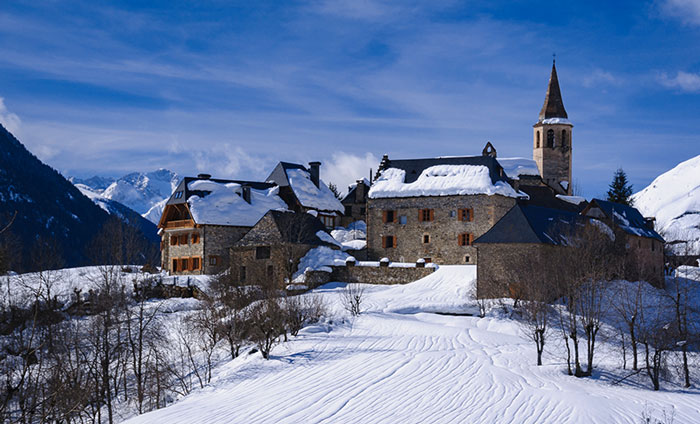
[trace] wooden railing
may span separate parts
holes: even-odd
[[[194,221],[191,219],[188,219],[184,220],[177,220],[169,221],[165,223],[165,228],[173,228],[190,227],[194,227]]]

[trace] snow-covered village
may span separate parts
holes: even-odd
[[[700,423],[700,67],[700,4],[695,0],[655,0],[617,3],[395,2],[389,0],[284,2],[116,2],[108,4],[71,0],[64,2],[10,2],[0,6],[0,316],[0,423]]]

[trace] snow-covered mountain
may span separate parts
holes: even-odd
[[[672,246],[675,253],[695,255],[700,254],[700,155],[683,162],[655,179],[650,185],[632,196],[635,206],[641,211],[644,216],[656,218],[656,228]]]
[[[94,177],[87,179],[70,179],[82,192],[105,209],[109,201],[117,202],[128,207],[153,223],[157,223],[163,210],[165,203],[181,178],[177,174],[169,170],[162,168],[152,172],[143,173],[133,172],[118,179],[112,180],[108,185],[104,183],[110,180],[102,177]]]

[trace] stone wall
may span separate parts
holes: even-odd
[[[543,124],[539,123],[534,126],[533,157],[537,165],[544,182],[556,190],[561,194],[571,194],[572,190],[571,185],[572,167],[571,169],[572,153],[572,125],[564,124]],[[554,147],[547,147],[547,133],[550,128],[554,131]],[[566,145],[562,145],[562,131],[566,131],[567,135]],[[568,181],[569,185],[564,191],[559,183],[561,181]],[[538,132],[539,134],[539,148],[538,145]]]
[[[299,261],[313,246],[304,244],[283,243],[285,244],[236,247],[230,248],[230,260],[232,275],[235,282],[252,282],[269,284],[279,288],[284,287],[284,282],[297,270]],[[256,251],[257,247],[270,248],[269,258],[256,258]],[[245,273],[245,281],[241,279]]]
[[[544,274],[553,272],[548,266],[552,264],[546,258],[556,255],[558,249],[562,249],[562,247],[543,244],[527,243],[486,243],[477,245],[479,252],[479,260],[477,264],[477,298],[491,298],[506,297],[511,295],[511,289],[517,282],[520,274],[534,271],[520,268],[525,258],[529,258],[533,268],[538,268],[537,272]]]
[[[663,288],[665,284],[664,273],[664,247],[662,242],[653,239],[635,236],[625,233],[618,232],[615,234],[624,234],[626,237],[626,246],[628,247],[625,260],[625,279],[632,281],[639,280],[644,280],[659,288]]]
[[[306,278],[305,285],[310,289],[332,281],[351,283],[378,284],[384,284],[388,285],[399,284],[405,284],[416,281],[429,275],[435,271],[435,267],[405,267],[383,266],[371,265],[373,266],[357,266],[331,266],[332,272],[320,271],[310,271],[306,273]]]
[[[368,231],[367,238],[368,259],[378,259],[385,257],[398,262],[413,262],[420,258],[429,258],[433,262],[440,264],[477,264],[477,250],[472,246],[459,246],[459,237],[460,233],[472,233],[474,240],[490,229],[516,202],[514,198],[497,195],[479,195],[368,199],[367,222]],[[458,209],[473,208],[474,216],[472,221],[460,221]],[[434,209],[434,217],[432,221],[420,221],[418,212],[422,209]],[[382,240],[383,236],[394,236],[396,240],[396,248],[382,248]],[[387,210],[395,210],[397,215],[396,221],[391,223],[383,223],[383,213]],[[429,235],[429,243],[424,243],[424,235]],[[405,225],[400,222],[405,215]]]

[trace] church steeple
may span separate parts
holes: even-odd
[[[566,111],[564,107],[559,85],[555,64],[554,60],[544,103],[539,115],[539,119],[540,121],[551,118],[568,118]]]

